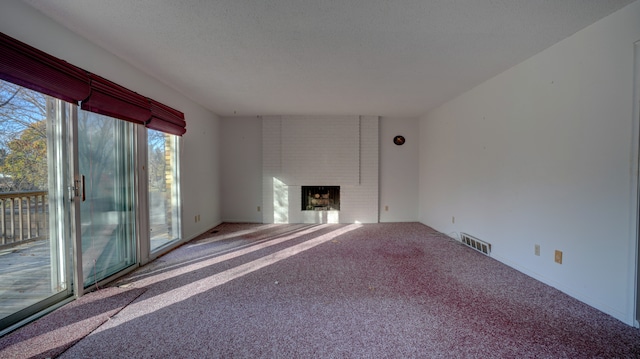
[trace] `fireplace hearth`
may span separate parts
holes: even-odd
[[[301,210],[306,211],[319,211],[340,210],[340,186],[302,186],[301,193]]]

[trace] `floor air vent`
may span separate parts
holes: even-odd
[[[487,255],[489,255],[491,251],[491,244],[478,239],[465,233],[461,233],[461,239],[462,243],[474,249]]]

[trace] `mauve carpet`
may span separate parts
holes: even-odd
[[[146,290],[142,295],[62,354],[62,358],[446,358],[640,358],[640,331],[467,247],[419,223],[388,224],[318,225],[281,225],[225,224],[130,274],[113,285]]]
[[[0,339],[0,358],[53,358],[58,356],[74,344],[97,328],[144,292],[144,289],[105,288],[88,294],[68,304],[46,316],[1,338]]]

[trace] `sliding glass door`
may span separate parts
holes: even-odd
[[[139,263],[138,249],[148,258],[151,252],[157,253],[181,238],[179,182],[179,137],[150,129],[125,121],[83,110],[73,104],[0,80],[0,333],[62,300],[98,288],[101,281]],[[138,224],[147,226],[137,233]]]
[[[83,179],[84,189],[80,206],[80,233],[81,237],[83,282],[85,287],[92,285],[136,263],[135,226],[136,221],[135,206],[134,156],[135,152],[135,126],[130,123],[90,112],[78,110],[78,159],[79,175]]]
[[[147,137],[147,152],[149,216],[150,248],[152,252],[180,239],[181,235],[180,222],[179,179],[178,172],[179,166],[178,157],[178,137],[148,128]]]
[[[78,280],[76,288],[79,292],[137,262],[135,227],[136,220],[134,187],[135,124],[85,111],[65,102],[2,80],[0,89],[0,330],[48,306],[53,302],[72,295],[74,272]],[[74,268],[74,263],[82,263],[78,268]]]
[[[68,103],[4,81],[0,82],[0,330],[13,324],[72,294],[73,257],[72,252],[71,227],[73,223],[69,187],[72,187],[68,155],[69,133],[69,120],[72,115],[72,108]]]

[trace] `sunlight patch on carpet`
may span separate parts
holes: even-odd
[[[95,292],[89,293],[28,325],[0,339],[0,357],[13,358],[55,358],[99,327],[146,291],[146,289],[136,288],[127,289],[117,288],[106,288]]]
[[[361,225],[351,224],[304,242],[230,269],[171,290],[152,298],[139,301],[131,306],[132,310],[137,309],[140,315],[161,309],[174,304],[185,300],[253,272],[298,254],[326,242],[328,242],[341,235],[361,227]]]
[[[260,250],[279,244],[302,237],[327,228],[330,225],[316,225],[306,230],[302,231],[276,239],[270,240],[256,244],[250,244],[246,247],[239,249],[235,249],[230,253],[219,255],[207,260],[195,259],[192,264],[186,265],[184,261],[176,265],[176,269],[161,272],[156,276],[150,276],[144,280],[144,285],[149,285],[201,269],[201,268],[213,265],[232,259]]]

